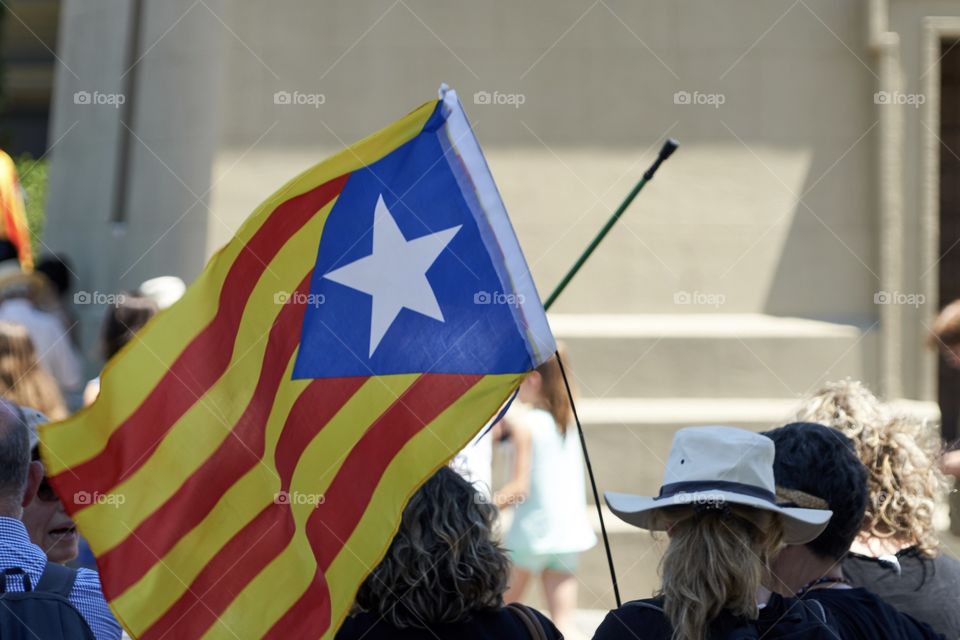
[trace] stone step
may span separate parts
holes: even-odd
[[[675,432],[686,426],[709,425],[726,425],[761,431],[789,422],[799,400],[788,398],[661,398],[657,399],[625,398],[603,399],[583,398],[578,401],[578,412],[584,427],[588,450],[600,492],[607,491],[622,491],[654,495],[658,490],[663,476],[664,466]],[[938,419],[939,413],[936,403],[898,400],[892,403],[901,411],[912,413],[933,423]],[[594,501],[588,486],[588,501]]]
[[[583,397],[670,398],[770,398],[797,397],[817,387],[825,380],[853,377],[876,387],[877,332],[854,325],[756,314],[620,315],[550,315],[550,324],[556,336],[568,345],[575,381]]]
[[[768,429],[784,423],[797,403],[792,399],[717,398],[601,399],[582,398],[578,403],[578,412],[584,427],[588,450],[600,492],[609,490],[651,494],[656,493],[662,480],[665,463],[675,431],[686,426],[719,424],[747,428],[757,431]],[[588,486],[588,500],[594,501]]]

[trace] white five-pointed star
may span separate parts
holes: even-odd
[[[444,318],[433,290],[426,276],[428,270],[460,229],[460,225],[406,241],[380,194],[375,208],[373,228],[373,250],[370,255],[327,273],[325,278],[368,294],[372,297],[371,325],[369,351],[371,357],[387,331],[402,309],[406,308],[443,322]]]

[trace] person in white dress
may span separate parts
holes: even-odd
[[[558,362],[554,357],[529,374],[521,385],[517,400],[504,419],[504,432],[514,443],[515,453],[512,477],[493,497],[500,508],[515,506],[513,518],[505,543],[514,565],[509,589],[505,597],[507,602],[519,601],[531,579],[538,576],[543,586],[551,618],[566,636],[574,633],[573,615],[577,601],[577,570],[579,553],[596,545],[596,536],[588,519],[582,454],[576,432],[571,424],[573,416]],[[569,369],[568,361],[562,353],[565,368]]]

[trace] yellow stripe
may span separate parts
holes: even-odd
[[[104,501],[94,503],[75,514],[74,519],[89,538],[94,552],[100,555],[123,541],[154,511],[179,490],[183,482],[210,457],[229,435],[249,403],[260,375],[271,328],[284,305],[276,303],[275,294],[292,291],[312,268],[320,233],[332,203],[321,214],[316,216],[286,244],[255,287],[236,336],[233,357],[226,373],[177,422],[142,466],[116,487]],[[98,523],[113,523],[99,529],[97,537],[86,532]],[[286,377],[278,392],[283,394]]]
[[[420,484],[467,443],[477,430],[479,417],[492,416],[521,379],[522,375],[509,374],[486,377],[410,440],[388,466],[358,527],[353,534],[327,574],[333,600],[332,619],[336,623],[352,601],[356,590],[368,570],[350,572],[343,568],[343,556],[352,556],[355,551],[367,567],[373,568],[383,556],[399,522],[400,514],[409,497]],[[308,509],[297,514],[297,529],[293,542],[241,592],[204,638],[234,638],[229,629],[242,628],[248,637],[261,637],[296,601],[308,587],[316,569],[316,561],[305,533],[305,519],[312,511]],[[316,467],[312,457],[326,446],[318,437],[307,449],[296,472],[293,486],[305,486],[322,493],[333,478],[330,473],[322,486],[310,485]]]
[[[125,612],[125,620],[136,622],[135,634],[141,634],[172,605],[221,547],[267,506],[271,503],[280,486],[277,477],[258,464],[227,492],[203,522],[186,536],[136,584],[112,603],[116,610]],[[354,446],[369,425],[401,395],[418,376],[414,374],[383,377],[367,381],[328,423],[305,451],[298,467],[298,471],[308,470],[314,479],[310,493],[322,493],[331,480],[344,455]],[[283,422],[293,403],[290,399],[274,409],[268,428],[265,459],[272,461]],[[294,517],[305,519],[304,509],[311,510],[309,505],[294,505]],[[298,380],[301,389],[311,380]],[[307,485],[300,479],[298,487]]]
[[[378,132],[345,149],[302,173],[287,183],[257,208],[241,226],[232,240],[213,256],[203,272],[178,303],[160,314],[107,365],[102,375],[100,400],[64,421],[40,427],[44,461],[52,475],[92,458],[102,451],[110,435],[140,404],[190,342],[215,316],[223,282],[231,266],[247,243],[279,204],[330,180],[377,161],[418,134],[436,107],[436,101],[430,101]]]

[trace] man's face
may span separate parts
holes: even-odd
[[[786,545],[771,559],[769,565],[771,572],[769,588],[774,591],[788,597],[794,596],[787,583],[795,572],[795,566],[797,559],[797,552],[798,547],[794,545]]]
[[[32,542],[40,547],[46,554],[50,562],[63,564],[77,557],[79,540],[75,524],[67,514],[61,502],[44,478],[35,498],[24,508],[22,519]]]

